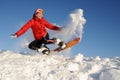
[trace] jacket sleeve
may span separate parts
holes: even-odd
[[[22,26],[22,28],[15,33],[17,36],[18,37],[25,33],[32,25],[32,20],[29,20],[26,24]]]
[[[57,31],[61,30],[61,28],[54,25],[50,23],[46,20],[44,18],[45,25],[46,27],[52,30],[56,30]]]

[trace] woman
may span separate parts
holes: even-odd
[[[38,52],[42,52],[44,54],[49,54],[50,50],[49,49],[46,45],[47,44],[56,44],[60,46],[60,48],[65,48],[66,46],[64,42],[57,38],[49,39],[49,34],[47,32],[46,28],[53,30],[60,31],[61,29],[61,28],[54,25],[50,23],[44,18],[43,17],[43,9],[38,9],[34,12],[33,17],[33,18],[26,23],[21,29],[11,36],[12,38],[16,38],[20,36],[26,32],[29,28],[31,28],[34,36],[35,40],[30,43],[28,47],[33,50],[37,50]]]

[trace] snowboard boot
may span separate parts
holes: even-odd
[[[44,54],[48,55],[50,52],[49,48],[47,46],[43,46],[40,48],[36,50],[40,53],[41,52]]]
[[[63,49],[67,46],[66,45],[63,41],[58,38],[54,38],[55,42],[53,43],[57,45],[61,48],[59,49]]]

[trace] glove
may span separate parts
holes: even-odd
[[[17,35],[15,34],[11,34],[10,37],[15,39],[16,37],[17,39]]]
[[[55,25],[53,29],[53,30],[60,31],[61,29],[61,28]]]
[[[59,27],[59,31],[61,31],[65,29],[67,27],[65,26],[61,27]]]

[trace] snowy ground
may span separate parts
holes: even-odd
[[[18,53],[16,53],[9,51],[1,51],[0,54],[0,80],[120,80],[120,57],[116,57],[111,59],[107,58],[98,58],[100,57],[93,58],[85,57],[81,54],[76,55],[74,58],[71,58],[58,55],[53,55],[49,56],[34,54],[36,55],[26,55]]]

